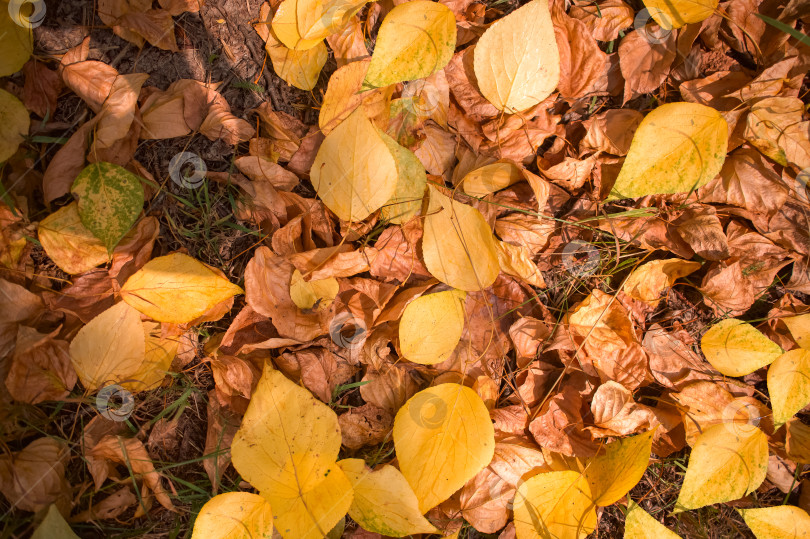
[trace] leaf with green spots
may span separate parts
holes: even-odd
[[[396,163],[398,175],[396,190],[393,195],[381,209],[381,217],[394,224],[404,224],[420,212],[427,184],[427,177],[423,165],[412,151],[400,145],[383,131],[378,132],[385,143]]]
[[[712,108],[699,103],[668,103],[655,109],[645,117],[634,134],[628,154],[613,188],[609,199],[636,198],[652,194],[662,194],[686,192],[699,188],[717,175],[720,171],[726,156],[728,140],[728,125],[723,116]]]
[[[89,164],[78,176],[73,184],[71,192],[78,201],[78,209],[82,224],[98,238],[110,252],[130,229],[141,212],[144,201],[143,189],[138,176],[117,165],[104,162]]]
[[[398,5],[386,16],[381,25],[369,68],[364,83],[364,88],[377,88],[400,82],[424,78],[444,68],[452,57],[456,44],[456,21],[452,11],[440,3],[423,0],[415,0]]]

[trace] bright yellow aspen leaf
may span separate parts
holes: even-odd
[[[608,199],[635,198],[648,195],[686,192],[697,189],[715,177],[720,171],[726,156],[728,140],[728,125],[723,116],[713,108],[695,103],[676,102],[663,105],[650,112],[642,121],[633,137],[629,151],[612,191]]]
[[[803,314],[795,316],[782,318],[780,319],[788,328],[793,338],[799,346],[806,349],[810,349],[810,314]]]
[[[377,88],[400,82],[424,78],[442,69],[450,62],[456,45],[456,20],[452,11],[443,4],[425,0],[413,0],[401,4],[392,9],[384,19],[380,27],[371,61],[364,83],[366,88]]]
[[[241,539],[245,537],[271,539],[273,535],[273,517],[271,505],[260,495],[247,492],[228,492],[213,497],[202,507],[195,521],[193,530],[192,539]]]
[[[328,57],[328,51],[323,41],[318,42],[315,46],[306,50],[292,50],[282,44],[271,30],[264,45],[270,59],[274,70],[279,77],[289,84],[303,90],[310,91],[316,86],[321,70],[325,64]]]
[[[701,339],[701,348],[708,362],[720,372],[728,376],[743,376],[755,371],[771,363],[782,354],[781,348],[748,323],[737,319],[727,319],[721,321],[710,328]]]
[[[362,82],[368,69],[370,59],[362,59],[338,68],[329,79],[319,113],[318,123],[322,133],[326,135],[344,120],[369,97],[380,92],[379,90],[373,90],[361,91]]]
[[[419,500],[419,512],[424,513],[447,499],[486,466],[490,463],[494,454],[494,431],[487,407],[475,391],[459,384],[448,383],[425,389],[416,394],[402,406],[395,417],[393,436],[397,456],[401,470]]]
[[[519,484],[514,501],[514,522],[517,539],[581,539],[595,530],[597,520],[588,485],[581,473],[575,471],[566,470],[538,474]]]
[[[161,337],[161,329],[160,325],[150,321],[142,322],[145,336],[145,355],[140,367],[122,380],[120,385],[126,389],[133,392],[151,389],[158,385],[165,378],[176,355],[179,344],[179,338],[174,336]]]
[[[798,507],[790,505],[782,505],[772,507],[749,509],[737,509],[757,539],[798,539],[810,537],[810,514]]]
[[[366,467],[363,459],[345,459],[337,462],[351,483],[354,491],[354,499],[349,510],[349,516],[366,530],[387,536],[398,537],[423,533],[438,533],[437,529],[419,512],[418,501],[411,487],[399,470],[389,465],[385,465],[373,472]]]
[[[589,485],[593,501],[597,506],[607,506],[614,503],[626,495],[639,481],[647,468],[649,461],[654,430],[645,433],[615,441],[607,445],[605,449],[605,454],[593,458],[586,467],[584,474],[585,479]]]
[[[340,30],[348,23],[352,16],[366,4],[369,0],[284,0],[279,6],[272,20],[272,29],[278,39],[289,49],[300,50],[310,49],[320,43],[328,36]]]
[[[41,11],[45,9],[45,4],[35,4],[27,2],[16,2],[10,6],[10,2],[6,0],[0,0],[0,45],[0,77],[4,77],[15,73],[20,70],[32,54],[33,48],[33,31],[30,24],[26,24],[27,20],[24,10],[33,8],[32,16],[45,16]]]
[[[704,506],[738,499],[754,491],[765,479],[768,461],[768,439],[762,431],[753,425],[732,423],[714,425],[706,429],[698,438],[690,455],[687,469],[675,509],[676,513],[699,508]]]
[[[421,296],[407,305],[400,320],[399,329],[399,342],[402,355],[410,361],[427,365],[439,363],[448,358],[460,341],[464,326],[464,312],[463,303],[466,296],[465,291],[449,290]]]
[[[628,504],[625,523],[624,539],[680,539],[680,536],[668,529],[633,501],[628,499]]]
[[[58,267],[71,275],[80,274],[108,261],[109,257],[107,250],[103,243],[90,232],[82,223],[78,211],[78,202],[73,202],[49,215],[40,222],[38,229],[38,238],[45,252]]]
[[[296,269],[293,272],[290,284],[290,297],[299,309],[310,309],[321,310],[329,307],[334,300],[339,290],[339,284],[336,278],[332,277],[325,279],[305,281],[300,271]]]
[[[396,163],[380,133],[370,122],[362,109],[357,109],[326,136],[317,154],[310,172],[311,181],[323,203],[340,218],[347,221],[361,221],[384,205],[395,194],[399,176]]]
[[[233,284],[220,273],[187,255],[178,252],[152,259],[126,281],[121,291],[122,299],[133,307],[156,321],[179,324],[187,323],[201,316],[215,305],[243,292],[241,288]]]
[[[810,351],[802,349],[794,349],[778,357],[770,366],[767,375],[767,385],[773,411],[773,419],[775,427],[779,427],[810,402]]]
[[[139,312],[124,302],[119,302],[98,315],[80,329],[70,345],[69,351],[72,364],[80,380],[88,391],[93,391],[108,385],[129,380],[141,367],[144,361],[146,342],[144,329]]]
[[[507,161],[499,161],[476,169],[466,174],[462,181],[463,190],[466,194],[476,197],[483,197],[489,194],[496,192],[524,179],[522,172],[514,163]]]
[[[624,291],[633,298],[657,307],[661,293],[672,286],[677,279],[687,276],[701,267],[700,263],[678,259],[668,259],[649,262],[637,268],[632,272],[625,282]]]
[[[21,101],[12,94],[4,90],[0,89],[0,121],[2,121],[3,129],[0,135],[0,162],[4,162],[16,153],[19,146],[28,134],[30,122],[29,113]]]
[[[381,209],[381,217],[393,224],[403,224],[420,213],[427,184],[427,177],[423,165],[412,151],[400,145],[385,133],[380,130],[380,134],[396,163],[398,174],[398,178],[395,192]]]
[[[558,85],[560,74],[560,58],[548,4],[543,0],[533,0],[504,17],[495,21],[484,33],[475,46],[473,67],[480,91],[495,107],[508,113],[523,111],[541,102],[549,96]]]
[[[687,24],[700,22],[710,17],[714,12],[718,4],[718,0],[642,0],[649,13],[658,24],[664,29],[669,30],[679,28]]]
[[[238,472],[268,500],[276,517],[276,527],[285,538],[299,538],[322,537],[344,516],[352,501],[352,486],[335,462],[342,442],[336,414],[308,391],[286,378],[282,373],[267,366],[253,394],[240,428],[233,441],[231,448],[233,463]]]
[[[422,247],[425,264],[427,268],[434,277],[454,288],[467,291],[477,291],[488,287],[495,281],[500,270],[496,241],[487,222],[478,210],[449,198],[434,187],[429,185],[430,197],[430,209],[425,219]]]

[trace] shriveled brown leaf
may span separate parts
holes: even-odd
[[[34,440],[19,452],[0,455],[0,491],[12,506],[27,511],[35,512],[45,508],[54,503],[66,514],[70,508],[71,490],[65,476],[66,463],[69,457],[69,451],[65,442],[52,437],[42,437]]]
[[[343,445],[352,450],[368,445],[372,446],[380,444],[390,437],[394,416],[388,409],[378,407],[368,403],[361,406],[353,408],[338,417],[341,431]]]
[[[5,379],[5,385],[11,395],[15,400],[32,404],[65,398],[73,388],[78,379],[71,363],[68,351],[69,345],[67,341],[56,338],[58,330],[48,334],[41,333],[32,328],[20,325],[18,329],[15,349],[8,374]]]

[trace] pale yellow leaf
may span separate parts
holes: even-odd
[[[341,519],[351,505],[352,493],[351,485],[336,463],[341,443],[341,434],[336,414],[305,389],[292,382],[281,373],[267,366],[252,396],[240,428],[231,445],[233,464],[242,477],[256,487],[269,502],[276,517],[276,527],[285,538],[297,538],[322,537]]]
[[[90,232],[82,223],[78,211],[78,202],[73,202],[48,216],[40,222],[38,229],[38,238],[45,252],[58,267],[69,274],[80,274],[110,260],[107,251],[103,243]]]
[[[122,298],[133,307],[156,321],[180,324],[188,323],[204,314],[215,305],[243,292],[241,288],[233,284],[222,275],[204,264],[184,254],[178,252],[152,259],[126,281],[121,291]]]
[[[30,24],[26,24],[25,9],[34,9],[33,16],[39,11],[40,16],[44,16],[45,4],[38,4],[18,2],[10,6],[10,1],[2,0],[0,4],[0,49],[0,77],[11,75],[21,70],[33,51],[33,30]]]
[[[748,323],[734,318],[723,320],[711,327],[703,336],[701,340],[701,349],[709,363],[720,372],[728,376],[744,376],[771,363],[783,353],[780,347]]]
[[[325,38],[338,31],[348,24],[351,17],[370,0],[283,0],[279,6],[272,20],[272,30],[281,42],[290,49],[299,50],[305,50],[313,48]]]
[[[354,499],[349,510],[349,516],[362,527],[369,531],[392,537],[402,537],[413,534],[426,533],[438,533],[435,527],[421,515],[418,505],[418,501],[411,487],[399,470],[389,465],[385,465],[373,472],[367,468],[363,459],[345,459],[337,462],[351,483],[354,491]]]
[[[803,314],[795,316],[782,318],[780,319],[787,327],[796,343],[801,347],[806,349],[810,349],[810,314]]]
[[[426,267],[434,277],[456,289],[468,291],[477,291],[488,287],[495,281],[500,270],[497,252],[497,245],[489,225],[478,210],[449,198],[430,185],[431,210],[425,219],[422,249]]]
[[[538,474],[519,484],[514,501],[514,522],[517,539],[580,539],[591,533],[595,529],[597,520],[588,485],[581,473],[575,471],[566,470]]]
[[[677,279],[684,277],[701,268],[700,263],[675,258],[675,259],[658,260],[646,263],[634,270],[625,282],[624,291],[633,298],[657,307],[661,293],[672,286]]]
[[[33,532],[30,539],[79,539],[79,536],[75,534],[57,508],[55,504],[49,506],[44,518]]]
[[[265,48],[271,61],[274,70],[279,77],[287,83],[300,89],[308,91],[313,89],[317,84],[320,72],[328,57],[328,51],[323,41],[306,50],[291,50],[282,44],[271,31],[266,39]]]
[[[456,44],[456,21],[452,11],[441,3],[424,0],[413,0],[398,5],[388,13],[381,24],[369,68],[363,85],[369,88],[383,87],[400,82],[424,78],[444,68],[452,57]]]
[[[802,349],[794,349],[778,357],[770,366],[767,375],[767,385],[773,411],[773,419],[775,427],[779,427],[810,402],[810,351]]]
[[[308,309],[321,310],[329,307],[337,295],[339,288],[339,284],[336,278],[332,277],[325,279],[305,281],[300,271],[296,269],[293,272],[290,284],[290,297],[299,309]]]
[[[607,506],[613,504],[627,494],[640,480],[647,468],[649,462],[654,430],[645,433],[630,437],[620,439],[609,444],[605,448],[605,454],[593,458],[588,464],[584,473],[585,479],[589,485],[593,501],[597,506]]]
[[[12,94],[4,90],[0,89],[0,122],[2,122],[3,128],[0,138],[0,162],[6,161],[15,153],[20,145],[28,134],[30,122],[29,114],[23,103]]]
[[[663,29],[668,30],[684,27],[687,24],[700,22],[710,17],[714,12],[718,4],[718,0],[642,0],[649,14]]]
[[[119,302],[94,318],[80,330],[71,342],[69,350],[72,364],[80,380],[87,390],[93,391],[109,385],[129,380],[141,367],[145,358],[145,335],[139,312],[124,302]]]
[[[479,396],[471,389],[460,384],[446,383],[423,390],[409,399],[396,415],[393,432],[395,448],[401,471],[413,489],[419,502],[419,510],[422,514],[447,499],[490,462],[494,454],[494,430],[487,408]]]
[[[810,515],[798,507],[790,505],[781,505],[772,507],[748,509],[737,509],[757,539],[797,539],[810,537]]]
[[[633,501],[628,499],[627,514],[626,512],[624,539],[680,539],[680,536],[668,529]]]
[[[159,324],[147,321],[143,323],[145,338],[145,352],[144,359],[139,368],[127,377],[126,381],[122,381],[121,386],[133,392],[152,389],[164,380],[177,353],[180,341],[178,337],[169,336],[161,338],[161,329]]]
[[[310,172],[311,181],[318,195],[327,207],[340,218],[347,221],[361,221],[384,205],[395,194],[399,177],[396,163],[380,133],[371,123],[361,109],[357,109],[345,120],[329,133],[319,149]]]
[[[320,110],[318,121],[320,129],[324,135],[328,135],[337,125],[344,120],[368,98],[378,94],[382,90],[373,90],[361,91],[362,82],[367,71],[370,59],[358,60],[337,69],[330,77]]]
[[[629,151],[612,191],[609,199],[635,198],[651,194],[679,193],[694,190],[707,183],[720,172],[726,155],[728,140],[728,128],[725,118],[717,111],[702,104],[678,102],[665,104],[655,109],[644,118],[634,134]]]
[[[460,341],[464,326],[464,313],[463,304],[466,294],[457,290],[449,290],[421,296],[407,305],[401,318],[399,326],[399,341],[402,354],[405,358],[416,363],[428,365],[439,363],[449,357]]]
[[[768,444],[766,435],[757,427],[747,424],[730,423],[714,425],[706,429],[699,437],[690,455],[687,469],[674,512],[680,512],[709,505],[738,499],[754,491],[765,479],[768,462]]]
[[[524,179],[521,170],[513,163],[509,161],[499,161],[494,163],[478,168],[466,174],[462,180],[463,189],[466,194],[476,197],[482,197],[505,188]]]
[[[549,96],[558,85],[560,74],[560,58],[548,4],[545,0],[533,0],[508,15],[495,21],[478,41],[474,51],[474,72],[481,92],[495,107],[508,113],[523,111],[541,102]]]
[[[420,213],[427,183],[427,177],[423,165],[412,151],[400,145],[381,130],[380,135],[386,144],[397,166],[398,176],[395,192],[381,209],[381,218],[393,224],[403,224]]]
[[[241,539],[247,537],[254,539],[271,539],[273,535],[273,517],[271,505],[260,495],[247,492],[228,492],[213,497],[202,507],[194,523],[192,539]]]

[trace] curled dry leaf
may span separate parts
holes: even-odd
[[[20,325],[17,330],[14,352],[10,360],[10,365],[5,380],[5,385],[9,393],[15,400],[32,404],[50,400],[60,400],[65,398],[78,380],[68,353],[68,342],[54,338],[59,331],[49,334],[43,334],[32,328]]]

